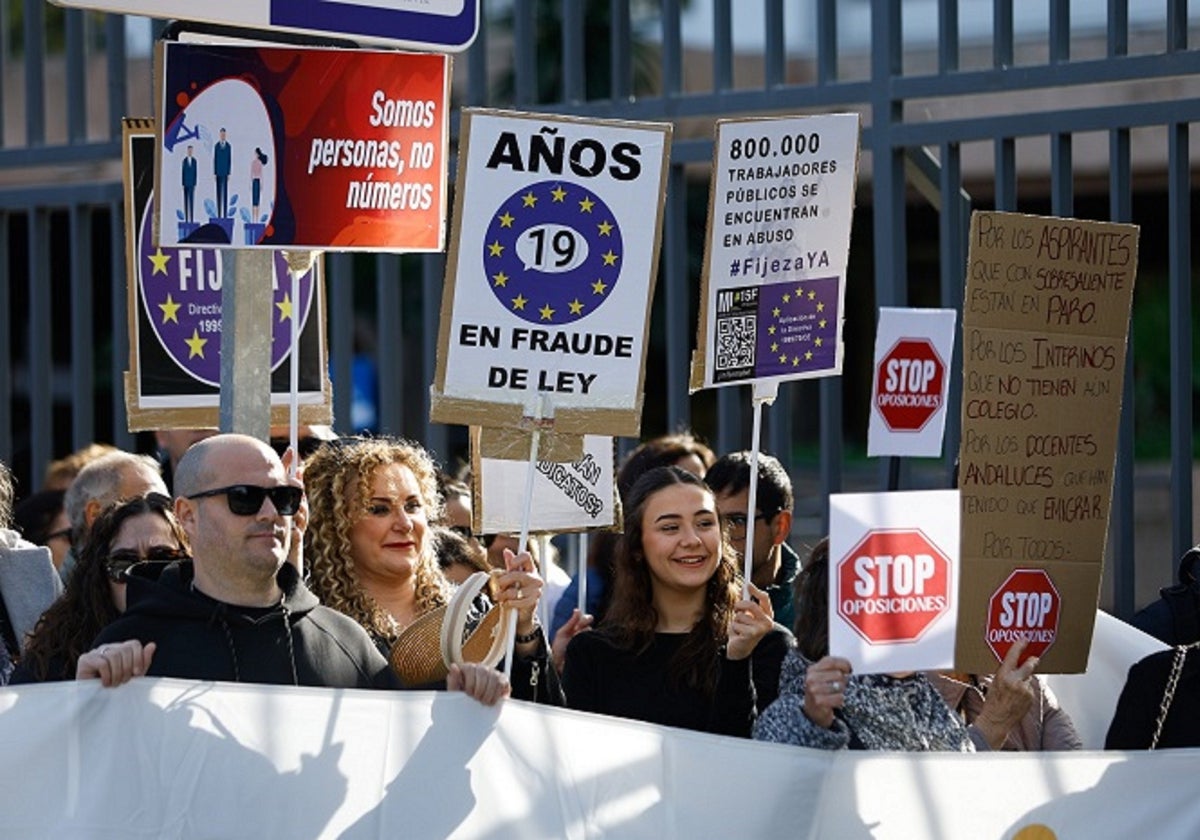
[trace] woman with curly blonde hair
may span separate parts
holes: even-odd
[[[453,588],[441,572],[435,552],[433,526],[443,514],[434,462],[420,445],[399,439],[356,437],[329,442],[312,454],[305,464],[303,479],[310,508],[305,547],[305,562],[311,571],[310,588],[324,604],[351,617],[366,629],[386,658],[400,633],[425,612],[447,603]],[[561,694],[548,666],[547,645],[534,617],[542,583],[528,554],[509,555],[508,569],[493,582],[497,599],[517,610],[516,646],[511,678],[514,697],[561,702]],[[484,613],[491,603],[481,602],[478,609]]]

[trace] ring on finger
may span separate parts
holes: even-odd
[[[841,685],[839,681],[835,680],[830,682],[830,688],[833,693],[837,693],[841,691]]]

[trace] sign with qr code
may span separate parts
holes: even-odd
[[[859,117],[855,114],[718,121],[696,353],[693,358],[691,389],[767,380],[780,381],[841,373],[843,304],[859,147]]]
[[[549,404],[557,434],[639,435],[650,305],[655,285],[671,133],[667,124],[596,120],[464,108],[460,138],[458,178],[431,406],[432,421],[505,428],[520,427],[526,417],[541,416]]]

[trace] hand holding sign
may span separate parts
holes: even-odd
[[[1022,639],[1012,645],[988,689],[983,709],[974,724],[984,736],[992,749],[1001,749],[1010,730],[1020,722],[1028,712],[1033,702],[1034,694],[1032,683],[1034,671],[1039,660],[1035,657],[1028,657],[1022,665],[1018,663],[1027,643]]]
[[[846,683],[852,671],[850,661],[840,657],[826,656],[810,667],[805,675],[803,712],[812,722],[827,729],[832,727],[834,719],[834,710],[844,706]]]
[[[773,610],[767,593],[749,583],[749,596],[737,602],[735,606],[735,614],[729,628],[726,656],[731,660],[740,660],[750,656],[758,643],[774,627]]]

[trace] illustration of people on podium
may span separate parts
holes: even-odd
[[[231,146],[227,139],[226,130],[223,126],[219,131],[219,141],[215,144],[213,153],[214,173],[216,184],[216,204],[219,218],[225,218],[229,215],[228,210],[228,183],[232,168],[232,155]]]
[[[194,148],[190,143],[186,149],[186,155],[182,162],[182,183],[184,199],[184,221],[190,224],[194,222],[194,212],[195,190],[197,183],[198,170],[197,161],[193,154]]]

